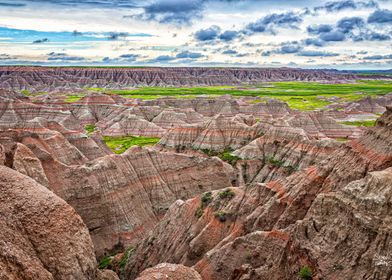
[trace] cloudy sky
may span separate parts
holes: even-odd
[[[392,69],[392,0],[342,0],[336,1],[280,0],[114,0],[0,0],[0,64],[65,65],[196,66],[289,67],[353,69]]]

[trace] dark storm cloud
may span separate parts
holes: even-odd
[[[108,35],[108,39],[111,40],[118,40],[120,38],[125,38],[129,36],[129,33],[125,32],[110,32]]]
[[[187,58],[190,59],[195,59],[203,57],[203,54],[197,52],[193,52],[186,51],[182,52],[181,52],[176,55],[176,58],[183,59]]]
[[[47,38],[42,38],[44,39],[39,39],[32,42],[33,44],[37,44],[49,42],[49,39]]]
[[[223,41],[231,41],[235,39],[240,36],[240,32],[231,30],[228,30],[219,35],[219,39]]]
[[[140,55],[136,54],[124,54],[114,58],[106,57],[101,60],[105,63],[118,64],[119,64],[135,62]]]
[[[326,4],[317,7],[313,10],[317,11],[321,10],[325,10],[329,12],[342,11],[340,10],[352,9],[373,8],[378,8],[378,5],[376,1],[360,1],[348,0],[345,0],[341,1],[335,1],[327,2]]]
[[[164,63],[176,60],[177,62],[181,62],[184,63],[196,61],[200,58],[205,57],[202,53],[186,51],[182,51],[173,56],[169,55],[162,55],[147,61],[149,63]]]
[[[352,17],[348,18],[344,18],[338,21],[337,26],[337,27],[341,32],[346,33],[351,31],[356,28],[364,27],[365,26],[365,22],[362,18],[358,17]]]
[[[50,0],[31,0],[27,1],[23,1],[26,3],[44,3],[60,5],[67,6],[88,6],[102,8],[137,8],[141,6],[137,3],[140,1],[120,0],[115,0],[117,1],[109,0],[54,0],[56,1]]]
[[[195,32],[194,36],[196,40],[201,41],[209,41],[217,39],[219,35],[221,30],[220,27],[214,25],[206,29],[202,29],[196,32]]]
[[[388,54],[390,55],[379,55],[367,56],[362,59],[366,60],[377,60],[392,59],[392,54]]]
[[[311,46],[311,45],[319,47],[324,46],[325,42],[318,38],[308,38],[303,41],[303,43],[307,46]]]
[[[285,13],[277,14],[277,13],[266,15],[268,16],[263,17],[256,21],[248,24],[244,29],[244,33],[261,33],[265,32],[274,33],[274,29],[279,27],[290,28],[298,28],[298,24],[300,24],[303,20],[301,14],[290,11]]]
[[[222,52],[222,54],[229,55],[234,55],[238,53],[237,51],[233,50],[226,50]]]
[[[320,37],[320,39],[326,42],[333,42],[344,41],[346,38],[344,33],[340,31],[332,31],[330,32],[321,34]]]
[[[10,60],[14,59],[13,57],[8,54],[4,53],[1,53],[0,56],[0,61]]]
[[[289,42],[287,43],[283,43],[279,50],[275,51],[278,53],[283,54],[289,54],[296,53],[303,49],[303,47],[297,42]]]
[[[340,55],[337,53],[327,52],[319,51],[309,50],[305,50],[297,53],[297,56],[312,57],[335,57]]]
[[[139,57],[139,55],[133,54],[122,54],[124,55],[120,55],[119,58],[123,58],[127,59],[136,60],[137,57]]]
[[[378,10],[372,13],[368,18],[368,23],[380,23],[380,24],[384,23],[388,23],[388,24],[392,23],[392,11],[384,9],[385,10]]]
[[[143,13],[134,16],[139,19],[151,21],[156,21],[162,23],[171,23],[179,25],[190,24],[194,18],[198,18],[202,17],[202,12],[204,8],[204,0],[190,0],[186,1],[180,0],[161,0],[159,1],[155,1],[147,5],[143,6]]]
[[[27,5],[23,3],[16,3],[4,2],[0,2],[0,7],[23,7]]]
[[[70,56],[65,53],[58,53],[52,52],[48,54],[48,56],[47,60],[50,61],[84,61],[85,59],[84,57],[74,56]]]
[[[332,26],[328,24],[321,24],[319,25],[312,25],[307,27],[308,34],[309,33],[315,35],[320,35],[318,34],[329,32],[333,30],[333,26]]]

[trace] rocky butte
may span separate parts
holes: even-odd
[[[367,78],[375,85],[381,81],[387,89],[380,94],[354,92],[351,96],[317,97],[314,109],[305,95],[286,99],[263,94],[264,89],[277,90],[283,81],[295,81],[305,86],[309,80],[318,86],[363,85],[356,74],[321,70],[240,68],[136,68],[18,67],[0,67],[0,279],[148,280],[153,279],[195,280],[318,279],[392,279],[392,88],[389,77],[376,76]],[[148,91],[153,87],[183,91],[216,89],[216,85],[227,86],[216,94],[193,93],[180,96],[149,93],[147,98],[129,94],[141,88]]]

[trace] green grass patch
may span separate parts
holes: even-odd
[[[222,152],[218,152],[207,149],[202,149],[201,151],[211,157],[212,156],[216,156],[220,158],[222,160],[232,165],[235,165],[238,160],[241,160],[241,158],[237,156],[235,156],[230,153],[234,152],[230,149],[226,149]]]
[[[111,150],[117,154],[120,154],[124,152],[129,148],[136,145],[141,147],[143,146],[154,145],[159,142],[160,138],[152,137],[134,136],[116,137],[104,136],[103,139],[106,144]]]
[[[180,98],[194,98],[201,95],[211,96],[212,97],[227,94],[237,97],[246,96],[272,98],[287,102],[292,109],[298,109],[303,111],[319,109],[324,109],[328,104],[341,102],[358,100],[367,96],[374,96],[383,95],[392,92],[392,81],[378,80],[360,80],[355,83],[332,84],[328,84],[313,82],[272,82],[254,86],[250,85],[240,86],[222,86],[200,87],[142,87],[133,89],[115,90],[109,90],[98,88],[91,88],[88,90],[99,91],[103,91],[109,94],[117,94],[125,97],[147,99],[155,99],[160,97],[169,96]],[[250,103],[266,102],[262,100],[255,100]]]
[[[267,157],[266,159],[268,163],[275,167],[282,167],[285,163],[284,161],[277,159],[273,157]]]
[[[351,121],[339,122],[342,124],[354,126],[372,127],[375,125],[376,121],[377,120],[369,120],[367,121]]]
[[[91,134],[95,131],[96,127],[94,124],[89,124],[85,125],[85,131],[89,134]]]
[[[80,99],[84,97],[84,95],[68,95],[65,100],[65,102],[71,103],[79,101]]]
[[[124,269],[128,261],[129,257],[133,251],[134,249],[131,247],[129,247],[124,253],[119,262],[118,265],[121,270]]]
[[[46,92],[40,92],[32,93],[28,90],[22,90],[20,91],[23,95],[27,96],[32,97],[43,95],[48,93]]]

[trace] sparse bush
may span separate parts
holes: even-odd
[[[113,260],[112,260],[111,256],[105,256],[100,259],[102,260],[100,260],[98,265],[99,269],[105,269],[110,268],[111,265]]]
[[[202,207],[201,206],[197,208],[195,212],[195,217],[199,218],[203,215],[204,211]]]
[[[235,165],[239,159],[240,161],[241,159],[241,158],[237,156],[232,155],[230,150],[225,150],[224,152],[219,155],[219,158],[224,161],[230,163],[228,164]]]
[[[212,200],[212,192],[207,192],[203,194],[201,198],[202,206],[204,207],[208,205]]]
[[[124,253],[120,260],[118,265],[120,269],[123,269],[128,261],[129,257],[133,250],[132,246],[131,248],[130,246]]]
[[[282,167],[284,165],[284,161],[277,159],[273,157],[267,157],[266,159],[268,163],[276,167]]]
[[[93,133],[95,131],[96,127],[94,124],[87,124],[85,127],[85,131],[89,134]]]
[[[301,279],[310,280],[312,279],[312,272],[311,268],[308,267],[308,266],[304,266],[300,269],[299,274],[299,276]]]
[[[225,222],[227,219],[227,213],[223,211],[218,211],[216,212],[215,213],[215,217],[219,219],[220,222]]]
[[[218,195],[220,199],[229,199],[229,200],[233,198],[235,195],[235,193],[229,188],[223,191],[219,192]]]

